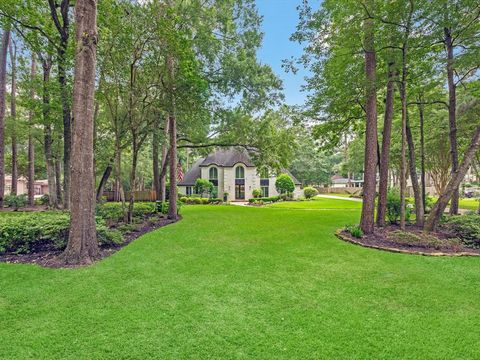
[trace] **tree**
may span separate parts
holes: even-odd
[[[29,118],[28,145],[28,202],[29,206],[34,206],[34,197],[35,193],[34,189],[35,173],[35,149],[33,133],[33,120],[34,114],[32,109],[29,109],[29,113],[28,116]],[[35,94],[34,83],[36,72],[36,58],[34,53],[32,53],[31,58],[31,63],[30,80],[31,84],[30,91],[30,100],[34,102]]]
[[[96,235],[95,212],[95,189],[93,165],[93,119],[95,80],[96,48],[97,44],[96,13],[96,1],[88,0],[77,0],[75,7],[76,39],[73,106],[72,172],[71,201],[71,224],[68,244],[62,256],[64,261],[68,264],[89,264],[98,258],[99,253]]]
[[[3,208],[4,195],[5,173],[4,139],[5,135],[4,131],[5,127],[5,106],[6,84],[7,58],[8,45],[10,40],[10,30],[5,28],[2,37],[1,45],[0,50],[0,209]]]
[[[11,194],[16,196],[17,194],[18,171],[17,148],[17,138],[16,123],[17,119],[16,110],[16,96],[17,90],[16,79],[17,75],[16,73],[17,51],[15,43],[13,39],[10,39],[9,48],[11,67],[11,86],[10,109],[10,117],[12,122],[11,133],[11,150],[12,154],[11,177]]]
[[[210,196],[214,188],[214,185],[209,181],[205,179],[200,179],[200,178],[196,180],[195,185],[195,191],[196,193],[201,195],[202,196],[206,196],[204,195]]]
[[[277,190],[280,194],[292,194],[295,189],[295,185],[293,181],[289,175],[285,173],[281,173],[277,178],[275,184],[275,186]]]
[[[376,80],[376,56],[374,38],[374,22],[373,18],[369,17],[364,20],[364,38],[365,60],[366,90],[366,119],[365,142],[365,159],[364,164],[365,172],[362,203],[362,210],[360,224],[362,231],[367,235],[373,233],[374,229],[374,216],[376,189],[377,142],[377,133]],[[373,0],[366,0],[365,7],[371,10],[373,9]]]

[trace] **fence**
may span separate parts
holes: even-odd
[[[156,194],[154,190],[144,190],[140,191],[133,191],[134,201],[156,201]],[[113,191],[105,191],[103,195],[106,199],[108,201],[115,201],[115,192]],[[130,199],[130,194],[132,193],[128,191],[126,192],[125,193],[125,198],[126,200]]]

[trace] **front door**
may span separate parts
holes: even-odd
[[[245,200],[245,185],[241,184],[236,184],[235,187],[235,199],[238,200]]]

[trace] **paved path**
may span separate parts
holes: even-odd
[[[336,199],[343,200],[353,201],[357,202],[361,202],[362,200],[363,199],[349,197],[345,197],[332,195],[325,195],[321,194],[323,195],[317,195],[317,197],[324,198]]]

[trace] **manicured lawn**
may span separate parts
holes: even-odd
[[[367,249],[339,241],[331,233],[345,224],[358,222],[359,212],[351,207],[358,204],[348,201],[320,201],[300,203],[320,209],[322,203],[331,209],[322,211],[300,211],[292,209],[225,206],[187,206],[183,208],[183,221],[144,236],[114,255],[89,268],[56,270],[27,265],[0,264],[0,359],[73,359],[147,359],[207,359],[323,359],[328,358],[389,359],[480,359],[480,340],[478,333],[480,322],[480,258],[438,258],[396,254]]]
[[[474,198],[464,198],[459,200],[459,207],[463,209],[472,210],[477,210],[479,205],[479,200]]]
[[[361,201],[354,201],[350,199],[331,199],[325,198],[317,197],[310,200],[303,201],[299,201],[279,202],[267,206],[272,208],[295,209],[322,210],[345,209],[361,209]]]

